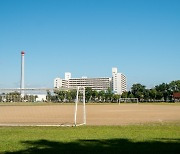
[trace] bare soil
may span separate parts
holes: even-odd
[[[175,122],[180,123],[180,105],[169,104],[167,105],[140,104],[123,104],[117,105],[119,104],[107,105],[102,104],[100,105],[86,105],[87,121],[87,125],[124,125],[135,124],[154,123]],[[7,125],[51,125],[72,124],[74,121],[74,113],[75,105],[53,105],[31,106],[33,105],[27,106],[23,106],[25,105],[20,106],[16,105],[17,106],[10,106],[2,105],[0,108],[0,126]],[[78,123],[82,123],[82,106],[78,106]]]

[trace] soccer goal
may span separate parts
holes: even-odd
[[[122,103],[137,103],[138,104],[139,103],[138,98],[120,98],[119,100],[119,104]]]
[[[37,88],[15,89],[0,89],[0,126],[80,126],[86,124],[86,115],[85,92],[85,87],[72,87],[70,88],[60,88],[56,89],[42,88]],[[21,93],[23,90],[23,96]]]
[[[77,87],[77,91],[76,98],[75,106],[74,119],[74,125],[76,126],[81,125],[85,125],[86,123],[86,113],[85,98],[85,87]],[[77,124],[78,107],[79,97],[79,93],[81,93],[82,91],[83,98],[83,102],[82,100],[83,104],[83,115],[82,113],[83,117],[83,123],[79,124]]]

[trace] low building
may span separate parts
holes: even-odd
[[[37,95],[36,102],[42,102],[47,101],[47,95],[45,94],[37,94],[36,97]]]
[[[180,99],[180,92],[175,92],[174,94],[173,92],[173,97],[175,102],[177,102],[178,101],[179,103]]]

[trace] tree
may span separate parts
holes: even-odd
[[[103,90],[99,92],[98,91],[98,96],[99,102],[104,102],[105,100],[105,91]]]
[[[108,102],[110,101],[111,102],[113,94],[110,88],[108,88],[108,89],[105,93],[105,101]]]
[[[66,100],[67,98],[68,102],[71,102],[72,98],[71,93],[70,91],[66,91]]]
[[[58,98],[62,103],[64,101],[65,97],[65,91],[60,91],[56,94],[58,94]]]
[[[92,93],[92,98],[93,102],[96,102],[96,100],[98,96],[98,92],[95,90],[93,90]]]
[[[176,80],[178,81],[172,81],[169,85],[169,87],[170,91],[175,92],[180,92],[180,80]]]
[[[137,98],[138,98],[139,102],[140,101],[144,99],[145,87],[145,86],[140,84],[140,83],[136,84],[133,84],[131,90],[132,94]]]
[[[121,96],[121,98],[128,98],[128,92],[123,92]]]
[[[86,102],[89,102],[92,96],[92,88],[86,87],[85,90]]]
[[[4,101],[3,100],[1,94],[0,97],[0,102]]]
[[[119,98],[120,100],[120,95],[116,94],[113,94],[112,99],[113,102],[118,102]]]
[[[75,90],[71,90],[71,95],[72,101],[75,101],[76,99],[77,90],[73,89]]]
[[[47,91],[47,100],[48,102],[51,101],[51,93],[48,89]]]
[[[162,100],[163,98],[163,93],[159,91],[157,91],[156,98],[156,100]]]
[[[152,99],[153,102],[155,100],[157,96],[157,92],[155,88],[151,89],[150,89],[149,93],[150,99]]]
[[[147,101],[151,100],[150,99],[150,90],[149,89],[145,89],[144,92],[143,97],[144,95],[144,100]]]
[[[128,98],[134,98],[134,95],[133,94],[128,92]]]
[[[21,100],[21,94],[20,93],[15,91],[16,92],[11,92],[6,94],[6,99],[8,102],[12,102],[10,101],[15,102],[20,102]]]
[[[165,83],[162,83],[162,84],[155,86],[155,88],[159,93],[160,94],[161,92],[161,96],[162,95],[165,102],[171,97],[169,96],[173,94],[172,93],[169,88],[169,85]]]

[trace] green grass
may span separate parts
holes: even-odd
[[[72,127],[0,127],[0,153],[44,153],[84,153],[164,153],[180,153],[180,124],[169,124],[157,125],[157,124],[126,126],[94,126]]]

